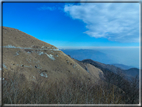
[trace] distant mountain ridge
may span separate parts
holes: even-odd
[[[102,71],[107,70],[108,70],[115,73],[119,73],[120,72],[121,73],[122,71],[123,75],[124,73],[127,78],[134,77],[139,75],[139,69],[135,68],[131,68],[127,70],[123,70],[120,68],[113,65],[105,64],[95,61],[94,61],[90,59],[86,59],[81,61],[84,63],[89,63],[95,66],[96,67],[101,69]]]
[[[122,64],[111,64],[113,65],[120,68],[124,70],[127,70],[131,68],[135,68],[132,66],[130,66]]]
[[[104,63],[111,62],[109,63],[114,63],[113,59],[110,59],[107,54],[104,53],[97,50],[87,49],[61,49],[65,54],[69,55],[73,58],[77,60],[81,61],[85,59],[90,59],[100,62]]]
[[[73,58],[78,60],[81,61],[85,59],[92,59],[92,60],[106,64],[115,65],[115,66],[125,70],[131,68],[139,68],[139,62],[138,53],[139,53],[137,49],[131,49],[125,48],[127,49],[121,48],[117,49],[113,48],[93,48],[95,49],[91,48],[93,49],[61,49],[65,54],[69,55]],[[127,53],[131,53],[129,54],[127,56]]]

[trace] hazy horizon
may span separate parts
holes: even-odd
[[[95,50],[94,54],[96,54],[95,52],[100,52],[105,54],[107,56],[106,58],[107,60],[110,59],[110,63],[108,60],[108,63],[107,62],[104,58],[104,62],[103,61],[102,59],[102,63],[104,63],[105,62],[107,63],[105,64],[121,64],[125,65],[139,68],[139,63],[140,57],[139,59],[140,54],[139,56],[140,53],[139,48],[102,48],[86,49],[71,49],[67,48],[69,49],[59,49],[62,50],[64,52],[65,50],[71,50],[69,52],[67,51],[67,53],[65,52],[67,54],[71,56],[72,58],[72,54],[69,54],[72,53],[74,51],[78,51],[85,50],[84,53],[84,54],[88,52],[87,51],[89,52],[89,50],[94,50],[94,52]],[[89,58],[94,60],[97,61],[97,60],[101,62],[99,59],[98,57],[98,60],[95,56],[94,59],[91,55],[87,54],[86,54],[85,58],[82,58],[82,60],[86,58]],[[75,53],[73,53],[74,58],[73,56],[73,58],[78,59],[75,55]],[[100,55],[100,57],[103,57],[103,56]],[[98,53],[97,56],[99,57]],[[93,52],[91,53],[93,54]]]
[[[140,50],[140,46],[129,46],[125,47],[115,46],[105,46],[107,47],[103,46],[99,46],[97,47],[95,46],[96,47],[92,46],[88,47],[89,46],[76,47],[78,46],[75,47],[71,46],[73,47],[69,46],[71,47],[67,46],[55,46],[59,49],[117,49],[124,48],[122,49],[127,48],[139,48]]]

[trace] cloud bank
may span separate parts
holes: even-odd
[[[122,42],[139,42],[139,3],[79,3],[81,4],[73,5],[71,4],[65,5],[64,10],[71,18],[76,19],[82,20],[85,24],[86,22],[86,27],[88,30],[83,33],[85,33],[92,37],[99,38],[107,38],[108,40]]]

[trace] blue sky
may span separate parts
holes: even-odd
[[[139,3],[3,3],[3,26],[10,27],[18,29],[39,39],[46,42],[51,44],[59,48],[64,47],[74,47],[72,48],[81,47],[139,47]]]

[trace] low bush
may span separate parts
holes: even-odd
[[[94,84],[93,82],[83,81],[76,77],[72,77],[68,78],[68,81],[62,81],[64,80],[58,81],[56,81],[51,83],[44,79],[41,79],[42,77],[38,80],[38,82],[31,81],[27,81],[27,80],[23,74],[18,74],[18,72],[8,72],[4,75],[5,80],[3,80],[3,104],[123,104],[127,103],[126,100],[126,93],[122,90],[116,86],[110,83],[110,84],[107,83],[103,81],[99,81],[99,82]]]

